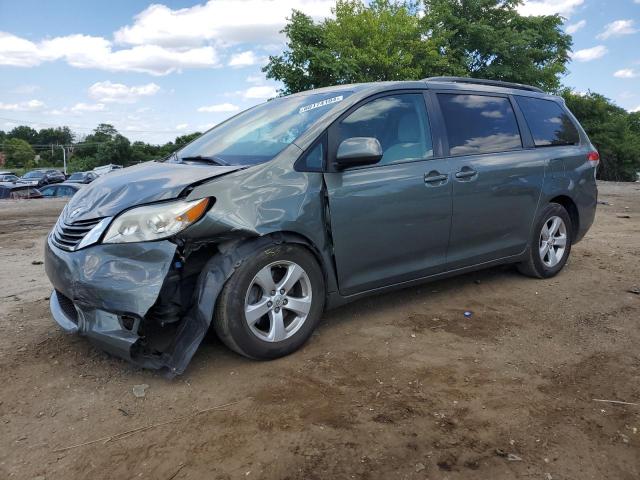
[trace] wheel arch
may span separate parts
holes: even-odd
[[[571,233],[573,238],[577,237],[580,227],[580,218],[579,211],[576,204],[572,198],[566,195],[558,195],[550,199],[548,203],[556,203],[562,205],[568,213],[571,220],[572,225],[572,229]]]
[[[199,325],[203,336],[211,323],[219,295],[225,283],[246,258],[260,249],[279,244],[290,243],[301,245],[309,251],[317,261],[325,278],[325,289],[327,296],[336,289],[335,271],[327,252],[323,253],[309,238],[296,232],[284,231],[278,231],[259,236],[246,237],[225,242],[218,245],[217,250],[203,266],[198,278],[191,306],[187,316],[192,324]]]
[[[328,252],[324,253],[311,239],[301,233],[290,231],[277,231],[264,236],[268,238],[273,238],[275,243],[293,243],[301,245],[307,249],[314,257],[322,270],[325,282],[325,286],[327,294],[336,290],[336,274],[333,262],[333,257]]]

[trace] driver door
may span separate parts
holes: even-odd
[[[337,148],[342,141],[354,137],[374,137],[382,146],[383,157],[377,164],[337,171],[330,166],[325,176],[329,200],[330,217],[340,294],[350,295],[435,274],[444,271],[451,219],[451,184],[444,159],[434,157],[430,125],[423,92],[391,94],[377,97],[353,108],[329,129],[329,163],[334,165]]]

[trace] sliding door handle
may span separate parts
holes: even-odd
[[[455,174],[455,178],[458,179],[463,179],[470,178],[476,175],[477,175],[477,171],[474,170],[467,167],[464,167],[463,169]]]

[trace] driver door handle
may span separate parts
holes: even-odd
[[[433,172],[425,173],[424,178],[424,182],[428,184],[434,184],[443,182],[447,180],[448,176],[445,174],[440,174],[440,173],[436,171],[431,171]]]

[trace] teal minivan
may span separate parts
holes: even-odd
[[[253,359],[272,359],[294,352],[309,338],[325,310],[368,295],[500,264],[513,263],[526,275],[543,279],[557,274],[593,222],[597,201],[595,174],[600,157],[562,99],[526,85],[453,77],[439,77],[416,81],[344,85],[273,99],[228,119],[167,158],[115,171],[92,182],[70,200],[47,239],[45,268],[54,288],[50,305],[54,320],[67,331],[81,333],[105,350],[144,367],[165,369],[169,375],[182,374],[211,325],[226,346]]]

